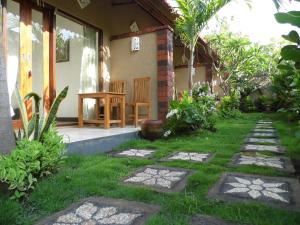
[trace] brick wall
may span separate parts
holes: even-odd
[[[157,32],[157,66],[158,70],[157,74],[158,82],[158,90],[157,88],[158,96],[158,119],[165,121],[166,115],[168,111],[169,104],[173,97],[174,76],[173,55],[173,31],[170,27],[166,27],[158,31]]]

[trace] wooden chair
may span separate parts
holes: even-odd
[[[118,80],[110,82],[109,87],[109,92],[122,93],[126,92],[125,91],[125,81],[121,80]],[[120,104],[121,102],[119,98],[113,98],[111,102],[111,105],[112,113],[115,108],[116,110],[116,116],[118,119],[120,112]]]
[[[122,93],[126,92],[125,91],[125,81],[121,80],[117,80],[115,81],[111,81],[109,84],[109,92]],[[120,107],[120,103],[121,103],[120,99],[116,98],[112,98],[110,106],[111,106],[111,110],[112,114],[114,114],[114,109],[116,113],[117,114],[115,114],[117,118],[119,117]],[[100,115],[99,113],[100,119],[104,119],[104,105],[102,104],[100,104]],[[112,115],[113,118],[114,115]]]
[[[149,77],[141,77],[143,78],[138,78],[134,79],[134,87],[133,102],[128,104],[126,104],[132,108],[132,114],[129,115],[129,119],[131,119],[134,121],[134,125],[137,127],[139,122],[143,121],[147,119],[150,119],[151,111],[151,78]],[[147,110],[147,114],[141,114],[140,112],[140,108],[146,108]]]

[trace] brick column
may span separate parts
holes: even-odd
[[[206,79],[205,77],[206,82],[211,83],[212,83],[212,65],[210,64],[208,64],[204,67],[206,67]]]
[[[173,97],[174,76],[173,55],[173,29],[167,26],[163,26],[162,29],[157,31],[157,77],[158,85],[157,89],[158,95],[158,119],[165,121],[166,116],[167,112],[168,112],[169,104]]]

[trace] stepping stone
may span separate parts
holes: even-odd
[[[111,155],[119,157],[131,157],[144,158],[148,158],[152,156],[155,151],[155,150],[138,149],[129,149],[119,152],[112,152]]]
[[[161,192],[175,192],[183,190],[186,187],[187,177],[193,173],[193,171],[184,169],[173,168],[157,166],[147,166],[137,171],[132,175],[124,179],[123,182],[125,184],[130,184],[145,187],[149,187],[154,190]]]
[[[254,129],[254,132],[259,133],[259,132],[266,133],[276,133],[276,130],[274,129],[265,129],[258,128]]]
[[[234,166],[252,165],[259,166],[275,168],[279,170],[286,171],[284,172],[294,173],[295,171],[293,164],[292,164],[290,159],[286,157],[272,157],[259,154],[248,155],[240,154],[236,154],[233,158],[231,165]]]
[[[269,125],[274,123],[270,121],[265,121],[261,120],[263,121],[258,121],[257,124],[268,124]]]
[[[255,128],[262,129],[274,129],[274,127],[270,125],[258,124],[257,124]]]
[[[192,218],[191,225],[240,225],[235,223],[228,221],[226,221],[215,218],[211,216],[203,215],[197,215]]]
[[[252,175],[237,173],[225,173],[221,178],[209,192],[208,197],[224,201],[232,202],[233,201],[251,202],[255,201],[257,202],[269,204],[273,206],[278,207],[285,209],[292,210],[296,210],[300,211],[300,185],[298,180],[293,178],[273,177],[262,176],[256,175]]]
[[[89,198],[85,199],[78,203],[73,204],[67,209],[55,214],[51,216],[45,220],[37,224],[38,225],[95,225],[105,225],[109,224],[128,225],[139,225],[144,224],[147,219],[152,215],[159,211],[160,207],[136,202],[101,197],[97,198]]]
[[[213,154],[211,153],[206,153],[188,152],[176,152],[165,158],[161,160],[164,161],[171,161],[178,160],[192,162],[198,162],[204,163],[208,162],[210,158],[211,158]]]
[[[278,136],[274,133],[265,133],[259,132],[255,132],[251,134],[251,137],[257,137],[266,138],[264,137],[273,138]]]
[[[256,138],[250,137],[248,138],[247,138],[245,142],[251,144],[268,144],[275,145],[279,144],[279,143],[278,139],[274,138]]]
[[[242,145],[241,151],[258,151],[258,152],[262,151],[266,151],[270,152],[279,153],[281,154],[285,152],[285,149],[283,147],[271,145],[261,145],[255,144],[257,145],[253,144],[247,144],[243,146]]]

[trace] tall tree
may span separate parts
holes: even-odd
[[[11,115],[10,112],[10,105],[8,89],[7,81],[6,68],[6,64],[4,54],[2,32],[2,24],[0,24],[0,140],[0,153],[7,154],[15,147],[15,140],[13,132],[12,121]],[[0,7],[0,10],[2,10],[2,7]],[[0,14],[1,17],[3,15],[1,14]]]
[[[229,32],[227,23],[223,23],[220,30],[206,37],[210,46],[213,48],[219,57],[218,64],[214,63],[214,64],[223,94],[230,95],[231,89],[238,90],[242,96],[247,96],[253,91],[265,85],[270,82],[269,76],[277,70],[276,66],[279,59],[279,53],[274,44],[266,45],[261,45],[251,42],[249,38],[240,34]]]
[[[179,35],[181,39],[185,46],[189,49],[190,53],[188,66],[189,70],[189,90],[190,96],[192,93],[193,81],[193,77],[195,72],[194,67],[194,58],[195,48],[198,42],[199,37],[200,33],[207,24],[210,18],[215,15],[218,10],[231,1],[232,0],[176,0],[178,7],[178,13],[179,15],[176,20],[176,28]]]

